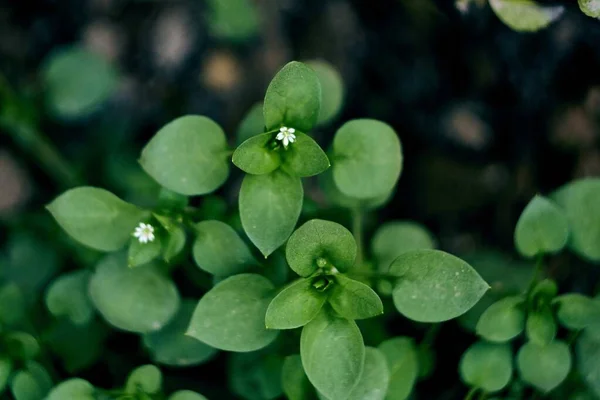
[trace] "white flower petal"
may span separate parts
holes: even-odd
[[[293,128],[289,128],[288,131],[291,135],[292,134],[295,132],[295,129]]]

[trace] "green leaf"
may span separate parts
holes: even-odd
[[[0,322],[9,326],[13,326],[22,321],[26,314],[26,306],[24,296],[18,285],[14,283],[9,283],[0,287]],[[0,265],[0,270],[4,267]]]
[[[260,352],[242,353],[231,354],[228,374],[230,386],[233,392],[246,399],[251,400],[268,400],[279,398],[283,392],[281,380],[281,375],[283,363],[283,358],[275,354],[266,354]]]
[[[185,245],[187,237],[185,231],[182,227],[177,225],[170,227],[167,231],[167,237],[163,247],[162,252],[163,260],[168,263],[170,262],[181,253]]]
[[[303,200],[303,188],[300,178],[292,177],[281,171],[275,171],[267,175],[246,175],[242,183],[239,196],[239,206],[242,225],[249,238],[265,257],[268,256],[285,242],[293,231],[301,211]]]
[[[238,168],[249,174],[258,175],[267,174],[277,169],[282,164],[281,153],[276,147],[275,134],[270,132],[250,137],[239,146],[233,154],[232,161]]]
[[[529,342],[522,346],[517,356],[517,365],[521,375],[522,380],[532,385],[543,392],[549,392],[563,382],[567,376],[571,368],[571,355],[568,346],[564,343],[560,341],[554,341],[545,346],[542,346]]]
[[[87,270],[79,270],[62,275],[52,282],[46,293],[46,305],[51,314],[57,317],[65,316],[75,324],[85,324],[89,322],[94,315],[94,309],[88,295],[88,285],[90,278],[90,272]]]
[[[42,69],[42,75],[46,90],[46,99],[53,114],[59,117],[70,118],[84,117],[97,110],[112,94],[116,88],[118,82],[116,69],[102,57],[92,52],[79,47],[75,46],[62,48],[50,55]]]
[[[208,0],[208,9],[209,13],[206,19],[212,35],[220,39],[235,42],[243,41],[255,36],[259,33],[260,21],[260,15],[255,4],[249,0]]]
[[[546,27],[561,16],[564,11],[564,6],[543,6],[532,0],[490,0],[490,6],[499,19],[512,29],[517,31],[532,32],[537,31]]]
[[[600,340],[592,335],[588,330],[584,330],[577,340],[576,344],[577,358],[577,369],[580,375],[587,384],[590,389],[598,396],[600,396],[600,364],[598,361],[600,358]]]
[[[330,164],[328,157],[318,144],[310,137],[304,133],[296,130],[296,141],[289,145],[287,149],[281,149],[283,162],[282,168],[292,176],[303,177],[308,177],[320,174],[329,168]]]
[[[166,211],[168,213],[183,211],[189,204],[189,199],[188,197],[165,188],[161,188],[159,194],[158,199],[158,203],[157,208],[162,211]],[[168,228],[166,225],[165,227],[167,230]]]
[[[386,358],[380,350],[370,347],[366,347],[363,371],[358,382],[350,394],[347,400],[385,400],[386,394],[390,377]]]
[[[160,236],[155,236],[154,240],[146,243],[142,243],[136,238],[131,238],[128,250],[128,267],[133,268],[147,264],[160,256],[162,248],[162,242]]]
[[[321,105],[321,87],[318,77],[310,67],[302,63],[294,61],[285,65],[277,74],[270,83],[265,96],[263,110],[265,125],[267,130],[273,130],[285,126],[305,132],[310,131],[317,122]]]
[[[201,364],[211,359],[217,352],[217,350],[195,339],[185,335],[192,316],[196,306],[196,302],[189,300],[183,300],[178,312],[161,330],[143,335],[143,343],[149,350],[154,361],[158,363],[170,366],[177,366],[181,367]]]
[[[203,116],[188,115],[176,119],[161,128],[142,151],[140,162],[144,170],[161,185],[177,193],[188,195],[200,195],[212,192],[222,185],[228,177],[229,171],[227,142],[225,135],[220,126],[210,119]]]
[[[482,314],[476,327],[476,334],[491,342],[507,342],[518,336],[523,331],[525,324],[525,314],[523,306],[524,300],[522,296],[507,297],[494,303]]]
[[[254,136],[264,132],[263,104],[260,102],[253,105],[249,111],[245,115],[240,124],[236,133],[236,143],[238,146],[250,138]]]
[[[529,203],[523,211],[518,221],[516,226],[514,239],[516,248],[522,256],[532,258],[539,255],[557,253],[565,247],[569,236],[569,227],[567,219],[563,211],[551,201],[543,196],[536,195]]]
[[[408,251],[423,249],[431,249],[435,248],[435,240],[432,234],[423,226],[417,223],[410,221],[391,221],[380,226],[374,235],[371,243],[371,247],[373,256],[378,262],[380,271],[388,270],[387,269],[395,258]]]
[[[573,293],[560,296],[553,301],[558,305],[557,316],[559,322],[568,329],[575,330],[583,329],[600,321],[600,303],[589,297],[580,294]]]
[[[314,288],[310,279],[301,278],[284,288],[270,303],[266,313],[265,321],[267,329],[291,329],[300,327],[305,325],[313,319],[319,312],[327,299],[327,294]]]
[[[400,176],[402,165],[402,151],[400,142],[394,130],[388,125],[380,121],[369,119],[357,119],[345,123],[336,133],[333,143],[333,175],[335,183],[341,192],[348,196],[360,199],[367,199],[387,195],[394,187]]]
[[[600,196],[600,179],[596,178],[587,178],[572,182],[562,187],[552,194],[552,198],[557,204],[563,208],[567,216],[571,230],[568,246],[576,253],[586,259],[597,262],[600,261],[600,228],[600,202],[597,201]]]
[[[282,386],[284,393],[289,400],[313,400],[316,398],[314,389],[310,383],[303,369],[301,358],[299,355],[292,355],[285,358],[282,369]]]
[[[0,359],[0,395],[5,389],[7,384],[13,368],[13,364],[11,359],[3,355]]]
[[[578,0],[578,3],[580,8],[582,12],[589,16],[593,18],[600,18],[600,1],[596,0]]]
[[[12,394],[16,400],[43,400],[46,396],[47,390],[36,378],[33,374],[27,371],[18,371],[13,377],[10,385]]]
[[[141,392],[147,394],[156,394],[160,392],[162,385],[162,373],[155,365],[144,365],[137,368],[130,373],[127,379],[125,387],[125,394],[135,394]]]
[[[513,374],[512,359],[512,352],[509,344],[497,344],[480,341],[472,345],[463,355],[461,359],[459,368],[461,377],[464,382],[471,386],[482,389],[487,392],[495,392],[501,390],[507,386],[511,379]]]
[[[46,207],[58,223],[70,236],[87,246],[102,251],[114,251],[123,247],[129,240],[137,224],[146,217],[147,213],[133,205],[125,202],[113,194],[103,189],[92,187],[78,187],[65,192]]]
[[[408,398],[416,381],[419,369],[417,351],[411,338],[405,337],[396,337],[388,340],[381,343],[378,348],[385,356],[389,370],[389,383],[386,400],[404,400]]]
[[[5,346],[5,349],[11,358],[19,360],[29,360],[37,357],[40,351],[40,346],[37,340],[33,336],[28,333],[19,331],[12,331],[4,335],[3,341]]]
[[[245,352],[258,350],[270,344],[277,336],[278,332],[273,330],[267,330],[265,326],[265,314],[274,292],[274,287],[270,281],[260,275],[252,274],[241,274],[224,279],[202,297],[195,310],[186,334],[218,349],[229,351]]]
[[[218,277],[226,277],[244,272],[257,264],[246,244],[239,236],[235,230],[228,225],[222,222],[214,220],[200,222],[195,225],[196,238],[193,247],[193,254],[196,264],[202,269]]]
[[[208,400],[207,398],[202,395],[192,391],[186,390],[182,390],[172,394],[168,399],[169,400]]]
[[[321,84],[322,90],[322,98],[318,121],[318,125],[326,124],[335,118],[339,113],[342,107],[344,101],[345,91],[344,84],[338,71],[333,66],[326,62],[321,60],[313,60],[306,62],[315,72]]]
[[[333,399],[346,399],[357,384],[363,370],[365,355],[365,349],[360,331],[353,321],[333,316],[329,311],[323,309],[320,314],[303,328],[301,336],[300,349],[303,367],[309,379],[316,389],[327,397]]]
[[[352,234],[343,226],[333,222],[318,219],[314,219],[305,223],[292,234],[286,247],[286,258],[291,268],[298,274],[305,277],[311,275],[319,268],[318,261],[323,259],[328,267],[333,267],[342,272],[346,271],[354,265],[357,252],[356,242]]]
[[[72,378],[61,383],[52,389],[45,400],[96,400],[95,389],[89,382],[78,378]]]
[[[541,346],[544,346],[553,341],[556,336],[557,330],[557,326],[551,310],[547,307],[540,310],[532,310],[527,317],[526,330],[528,338],[531,342]]]
[[[149,264],[143,268],[135,269],[128,268],[123,254],[115,254],[106,257],[99,263],[90,281],[89,291],[92,301],[102,316],[112,325],[123,330],[139,333],[146,333],[159,330],[174,316],[179,307],[180,300],[178,291],[171,279],[163,275],[155,264]]]
[[[438,250],[414,250],[401,255],[391,264],[390,273],[399,277],[394,287],[393,296],[394,303],[399,312],[411,319],[421,322],[442,322],[456,317],[464,313],[474,306],[489,288],[487,284],[468,263],[452,255]]]
[[[375,291],[365,284],[351,279],[338,273],[335,277],[335,283],[332,287],[329,302],[334,310],[341,316],[348,319],[364,319],[383,314],[383,305],[380,298]]]
[[[359,199],[347,196],[338,189],[334,181],[332,169],[329,169],[319,176],[319,183],[325,194],[328,201],[334,205],[354,210],[367,210],[376,209],[384,205],[390,200],[394,193],[395,187],[388,193],[377,197],[366,199]]]

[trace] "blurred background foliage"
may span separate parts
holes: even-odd
[[[560,18],[535,33],[516,32],[504,24],[486,1],[381,0],[368,2],[357,0],[1,0],[0,5],[0,278],[3,283],[0,297],[23,305],[34,317],[26,329],[37,333],[51,353],[43,354],[58,376],[79,375],[104,388],[118,385],[133,367],[150,361],[137,336],[112,330],[101,320],[82,326],[51,318],[42,306],[49,281],[59,273],[94,265],[100,254],[77,245],[61,232],[42,207],[63,190],[79,183],[104,187],[128,201],[149,206],[160,189],[136,164],[140,148],[164,123],[184,114],[206,115],[223,126],[233,147],[261,127],[259,102],[273,74],[290,59],[310,61],[328,89],[320,125],[314,134],[327,147],[341,121],[364,117],[380,119],[392,125],[402,139],[405,161],[400,184],[387,205],[367,220],[368,237],[386,220],[409,219],[422,223],[437,237],[438,247],[466,258],[492,286],[492,292],[470,313],[433,331],[399,318],[387,322],[391,333],[415,336],[437,350],[437,364],[430,378],[440,385],[417,385],[417,398],[455,399],[465,390],[456,373],[459,357],[473,339],[472,328],[482,310],[501,296],[523,290],[528,284],[532,265],[518,260],[513,249],[513,230],[520,212],[533,195],[550,191],[574,178],[600,175],[600,22],[582,13],[575,1],[539,1],[544,6],[562,8]],[[231,393],[278,393],[265,378],[280,360],[263,361],[249,376],[243,374],[261,354],[223,356],[205,355],[212,362],[192,368],[163,367],[167,392],[181,388],[196,389],[212,399],[236,398]],[[598,270],[569,254],[549,259],[549,272],[564,290],[597,293]],[[241,175],[234,172],[229,185],[195,203],[205,218],[220,219],[238,227],[237,196]],[[195,267],[174,271],[182,296],[198,298],[211,284]],[[306,217],[323,213],[324,195],[313,181],[307,185]],[[366,345],[377,345],[382,333],[366,327]],[[277,253],[269,263],[282,264]],[[158,338],[144,337],[146,344]],[[228,384],[226,370],[233,371]]]

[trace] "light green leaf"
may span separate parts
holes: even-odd
[[[571,368],[571,355],[568,346],[564,343],[560,341],[554,341],[545,346],[542,346],[529,342],[522,346],[517,356],[517,365],[521,375],[522,380],[532,385],[543,392],[549,392],[563,382],[567,376]]]
[[[154,240],[146,243],[142,243],[136,238],[131,238],[128,250],[128,267],[133,268],[147,264],[160,256],[162,248],[162,244],[161,237],[156,236]]]
[[[317,122],[321,105],[321,85],[315,72],[308,66],[300,62],[292,61],[284,66],[271,81],[265,95],[263,109],[265,125],[267,130],[278,129],[283,126],[294,128],[303,132],[309,132]]]
[[[231,354],[228,374],[230,386],[233,392],[248,400],[268,400],[279,398],[283,392],[281,380],[281,376],[283,363],[283,358],[275,354],[266,354],[260,352],[242,353]]]
[[[12,394],[16,400],[43,400],[46,396],[48,390],[41,381],[40,383],[33,374],[27,371],[19,371],[14,375],[10,384]]]
[[[237,148],[233,154],[232,161],[238,168],[249,174],[260,175],[269,173],[277,169],[282,164],[281,156],[282,154],[277,147],[277,142],[275,142],[275,133],[264,133],[251,137],[245,141]]]
[[[192,391],[186,390],[182,390],[172,394],[168,399],[169,400],[208,400],[207,398],[202,395]]]
[[[523,211],[517,223],[514,238],[516,248],[522,256],[532,258],[539,255],[556,253],[563,249],[567,242],[569,235],[569,227],[567,219],[563,211],[551,201],[543,196],[536,195],[529,203]]]
[[[600,18],[600,1],[596,0],[578,0],[578,3],[580,8],[582,12],[589,16],[593,18]]]
[[[381,225],[374,235],[371,244],[372,253],[379,265],[381,271],[387,270],[394,259],[403,253],[413,250],[426,249],[431,249],[435,248],[435,240],[432,234],[423,226],[417,223],[410,221],[392,221]]]
[[[274,294],[274,287],[272,283],[262,276],[254,274],[240,274],[223,280],[201,298],[195,310],[186,334],[218,349],[229,351],[245,352],[258,350],[270,344],[277,336],[278,332],[273,330],[267,330],[265,326],[265,316],[267,308]]]
[[[220,221],[212,220],[201,222],[195,225],[196,238],[193,247],[193,254],[196,264],[202,269],[218,277],[226,277],[247,271],[253,266],[258,264],[250,252],[246,244],[239,236],[235,230],[228,225]]]
[[[195,308],[197,302],[190,300],[183,300],[178,312],[161,330],[143,335],[143,343],[149,350],[154,361],[158,363],[170,366],[188,366],[201,364],[211,359],[218,351],[200,341],[185,335]]]
[[[586,330],[584,330],[577,340],[576,346],[577,356],[577,369],[583,379],[591,390],[598,396],[600,396],[600,363],[597,361],[600,360],[600,340],[596,337],[595,337]]]
[[[292,234],[286,247],[286,258],[291,268],[301,276],[305,277],[314,273],[320,266],[316,263],[323,259],[327,268],[335,267],[338,271],[346,271],[354,265],[357,251],[356,243],[352,234],[343,226],[333,222],[318,219],[314,219],[305,223]]]
[[[114,67],[99,55],[77,46],[63,48],[51,54],[41,71],[46,89],[46,99],[53,114],[59,117],[70,118],[84,117],[95,111],[111,96],[117,85],[117,73]]]
[[[185,231],[181,226],[176,225],[171,227],[167,231],[167,236],[162,252],[163,260],[168,263],[172,261],[176,257],[180,254],[184,247],[187,239]]]
[[[0,322],[9,326],[18,324],[26,316],[26,308],[24,296],[18,285],[14,283],[9,283],[0,287]],[[0,265],[0,269],[4,269],[2,265]]]
[[[147,213],[133,205],[125,202],[113,194],[103,189],[92,187],[79,187],[66,191],[46,207],[58,223],[68,234],[78,241],[92,248],[103,251],[114,251],[123,247],[129,240],[137,224],[146,217]]]
[[[357,119],[345,123],[336,133],[333,143],[333,175],[335,183],[341,192],[348,196],[360,199],[367,199],[387,195],[394,187],[400,176],[402,165],[402,151],[400,142],[396,133],[390,126],[380,121],[369,119]]]
[[[246,175],[242,183],[239,196],[239,206],[242,225],[249,238],[265,257],[268,256],[285,242],[293,231],[301,211],[303,200],[303,188],[300,178],[292,177],[281,171],[275,171],[267,175]]]
[[[523,330],[525,325],[524,298],[521,296],[507,297],[492,304],[481,316],[476,327],[476,334],[491,342],[506,342],[511,340],[520,334]]]
[[[312,320],[319,312],[327,299],[327,294],[314,288],[310,279],[301,278],[284,288],[270,303],[266,313],[265,321],[267,329],[291,329],[303,326]]]
[[[516,31],[533,32],[544,28],[560,17],[564,11],[564,6],[543,6],[532,0],[490,0],[490,5],[492,9],[501,21]]]
[[[330,164],[328,157],[318,144],[310,137],[304,133],[297,130],[295,134],[296,138],[295,142],[291,144],[285,149],[281,149],[283,162],[282,168],[292,176],[304,177],[308,177],[320,174],[329,168]]]
[[[544,309],[530,311],[527,317],[526,330],[527,336],[531,342],[541,346],[545,346],[554,340],[557,332],[557,326],[553,316],[552,311],[548,308],[542,308]]]
[[[393,296],[394,303],[399,312],[411,319],[421,322],[442,322],[456,317],[468,311],[483,295],[490,288],[487,284],[468,263],[452,255],[438,250],[414,250],[401,255],[391,264],[390,273],[399,277],[394,287]]]
[[[461,377],[468,385],[482,389],[487,392],[495,392],[501,390],[508,385],[512,377],[513,372],[512,361],[512,352],[509,344],[497,344],[480,341],[472,345],[463,355],[461,359],[459,368]]]
[[[387,340],[381,343],[378,348],[385,356],[389,370],[389,383],[386,400],[404,400],[408,398],[416,381],[417,376],[419,369],[417,351],[411,338],[405,337],[397,337]]]
[[[220,126],[210,119],[203,116],[188,115],[176,119],[161,128],[142,151],[140,162],[144,170],[161,185],[177,193],[188,195],[200,195],[212,192],[222,185],[228,177],[229,169],[227,144],[225,135]]]
[[[323,309],[320,314],[303,328],[300,343],[300,349],[303,367],[309,379],[316,389],[327,397],[333,399],[346,399],[357,384],[363,370],[365,355],[365,349],[360,331],[353,321],[333,316],[328,310]]]
[[[344,83],[338,71],[333,66],[326,62],[321,60],[313,60],[306,62],[315,72],[321,84],[322,90],[322,100],[319,114],[318,123],[320,125],[326,124],[335,118],[339,113],[343,104],[345,93]]]
[[[178,310],[180,301],[177,289],[173,282],[167,277],[153,264],[137,269],[128,269],[124,255],[120,254],[114,254],[104,258],[98,265],[90,281],[89,291],[92,301],[102,316],[111,324],[120,329],[138,333],[146,333],[158,330],[165,326]]]
[[[135,394],[141,392],[147,394],[156,394],[160,392],[162,385],[162,373],[155,365],[144,365],[137,368],[130,373],[127,379],[125,387],[125,393],[130,394]]]
[[[358,382],[350,394],[347,400],[385,400],[386,394],[390,377],[386,358],[380,350],[370,347],[366,347],[363,371]]]
[[[76,378],[72,378],[61,383],[52,389],[45,400],[96,400],[95,389],[90,383],[82,379]]]
[[[383,305],[380,298],[375,291],[365,284],[351,279],[341,274],[337,274],[329,297],[329,302],[334,310],[341,316],[348,319],[364,319],[383,314]]]
[[[289,400],[313,400],[316,398],[314,389],[304,371],[302,364],[301,357],[298,355],[292,355],[285,358],[282,369],[282,387],[285,394]]]
[[[552,198],[557,204],[563,208],[567,216],[571,230],[571,234],[569,240],[569,248],[579,255],[591,261],[600,262],[600,229],[600,202],[597,201],[600,196],[600,178],[587,178],[572,182],[562,187],[552,194]]]
[[[210,29],[211,34],[220,39],[235,42],[239,42],[249,39],[258,34],[260,18],[256,5],[251,0],[208,0],[208,9],[209,13],[206,20]]]
[[[557,314],[558,321],[567,328],[573,330],[583,329],[600,321],[600,303],[587,296],[575,293],[559,296],[553,302],[558,305]]]
[[[51,314],[57,317],[65,316],[75,324],[85,324],[89,322],[94,315],[94,309],[88,295],[88,285],[90,278],[90,272],[87,270],[79,270],[62,275],[52,282],[46,293],[46,305]]]
[[[2,393],[6,387],[11,373],[13,369],[13,362],[7,356],[2,356],[0,359],[0,393]]]
[[[264,131],[263,104],[260,102],[251,107],[251,108],[245,115],[240,124],[236,133],[236,143],[238,146],[250,138],[256,135],[263,133]]]

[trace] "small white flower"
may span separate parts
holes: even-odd
[[[155,239],[154,230],[153,226],[149,224],[142,223],[141,222],[137,228],[136,226],[133,236],[139,239],[139,243],[146,243],[151,242]]]
[[[276,140],[282,141],[285,148],[291,143],[295,142],[296,138],[294,134],[295,130],[294,128],[281,127],[279,132],[276,137]]]

